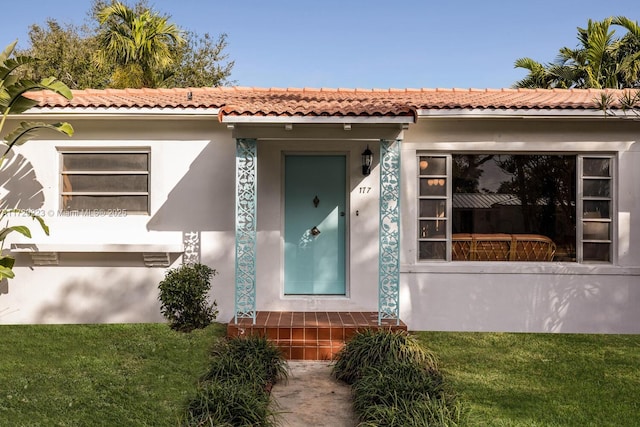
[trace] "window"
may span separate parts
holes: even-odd
[[[61,206],[64,211],[93,210],[108,210],[119,209],[129,213],[136,213],[145,214],[149,212],[149,150],[124,151],[67,151],[61,152],[62,162],[61,181]]]
[[[610,262],[612,257],[612,157],[544,154],[485,154],[418,155],[418,260],[481,261],[523,261]]]
[[[582,164],[581,188],[582,192],[581,206],[582,246],[582,260],[587,261],[611,261],[612,241],[612,190],[611,157],[585,157],[580,159]]]

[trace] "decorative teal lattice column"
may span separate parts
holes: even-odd
[[[235,214],[236,218],[235,241],[235,322],[240,318],[252,318],[255,324],[256,312],[256,218],[257,194],[257,144],[255,139],[236,139],[236,205]]]
[[[379,238],[379,289],[378,318],[379,324],[385,319],[395,320],[399,325],[399,290],[400,268],[400,149],[401,141],[380,140],[380,199]]]

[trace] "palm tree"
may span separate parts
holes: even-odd
[[[621,40],[622,43],[618,52],[618,61],[620,64],[620,71],[621,77],[624,83],[623,87],[640,87],[640,27],[637,22],[622,16],[614,17],[612,23],[622,27],[627,30],[627,34]]]
[[[589,20],[586,28],[578,28],[578,34],[579,46],[574,49],[564,47],[559,50],[559,55],[553,63],[547,65],[543,65],[529,58],[520,58],[515,63],[515,67],[529,69],[529,74],[523,79],[515,83],[514,87],[571,88],[620,88],[637,86],[640,73],[640,28],[637,24],[624,17],[618,17],[595,21]],[[622,26],[627,30],[627,34],[621,38],[614,38],[615,31],[611,29],[612,25]]]
[[[111,87],[157,87],[166,77],[167,71],[174,62],[173,50],[184,41],[180,29],[175,25],[168,22],[168,18],[148,9],[138,12],[121,3],[116,1],[98,12],[98,20],[103,28],[98,35],[99,48],[95,57],[99,65],[110,63],[116,63],[116,70],[112,77]]]

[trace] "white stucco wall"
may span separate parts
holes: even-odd
[[[406,132],[402,152],[403,169],[402,220],[401,317],[415,330],[507,331],[640,333],[640,203],[640,145],[638,141],[640,126],[636,123],[608,119],[594,122],[545,120],[440,120],[423,121]],[[548,263],[540,262],[503,263],[499,262],[418,262],[416,253],[417,153],[496,152],[510,152],[607,153],[616,155],[618,169],[614,173],[617,228],[613,264]]]
[[[153,120],[134,120],[129,117],[97,120],[69,118],[76,131],[72,138],[60,137],[52,133],[42,133],[39,139],[21,146],[3,173],[6,206],[33,209],[42,214],[51,231],[48,237],[30,219],[16,218],[14,222],[29,225],[34,235],[30,241],[15,234],[7,244],[16,241],[61,249],[58,266],[34,266],[28,254],[17,254],[16,278],[0,285],[0,323],[42,323],[135,322],[163,321],[159,309],[157,285],[164,275],[165,267],[144,267],[142,252],[128,252],[135,245],[154,245],[159,248],[181,245],[185,232],[199,232],[201,240],[201,260],[219,272],[213,280],[213,296],[222,306],[221,314],[229,317],[234,295],[234,219],[235,145],[230,133],[215,117],[203,119],[165,117]],[[129,214],[125,216],[59,216],[60,167],[58,150],[62,147],[97,148],[150,148],[150,215]],[[95,247],[100,246],[122,248],[122,253],[105,253]],[[172,268],[180,264],[180,254],[171,253]]]
[[[609,120],[605,122],[532,120],[428,119],[406,129],[402,146],[401,317],[413,330],[433,330],[584,332],[640,333],[640,228],[637,224],[640,213],[640,152],[637,141],[639,124]],[[3,175],[3,197],[9,204],[43,211],[52,235],[46,238],[32,223],[33,243],[56,245],[174,245],[182,242],[184,232],[199,232],[202,262],[217,270],[211,295],[218,301],[221,322],[232,319],[234,307],[234,263],[235,137],[258,137],[258,188],[257,309],[262,310],[373,311],[377,310],[379,193],[378,138],[395,138],[399,127],[354,125],[350,132],[337,125],[295,125],[293,131],[285,131],[283,126],[238,126],[232,131],[213,118],[182,117],[139,120],[68,118],[77,130],[72,139],[45,134],[21,147]],[[607,265],[560,263],[416,262],[416,153],[450,153],[456,151],[605,152],[617,155],[616,188],[617,237],[614,263]],[[145,268],[140,253],[61,253],[59,266],[33,266],[28,255],[19,254],[15,279],[0,285],[0,323],[34,323],[137,322],[161,321],[156,288],[166,268]],[[346,297],[283,297],[282,256],[282,160],[285,153],[327,153],[342,153],[348,155],[348,281]],[[59,180],[58,147],[107,147],[150,147],[151,157],[151,214],[120,217],[59,217]],[[362,177],[360,154],[368,144],[376,154],[371,176]],[[180,256],[172,254],[172,267],[180,265]]]

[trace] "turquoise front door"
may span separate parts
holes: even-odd
[[[284,226],[285,241],[284,280],[284,295],[346,295],[345,272],[346,184],[346,157],[338,155],[286,155],[285,160],[285,203]]]

